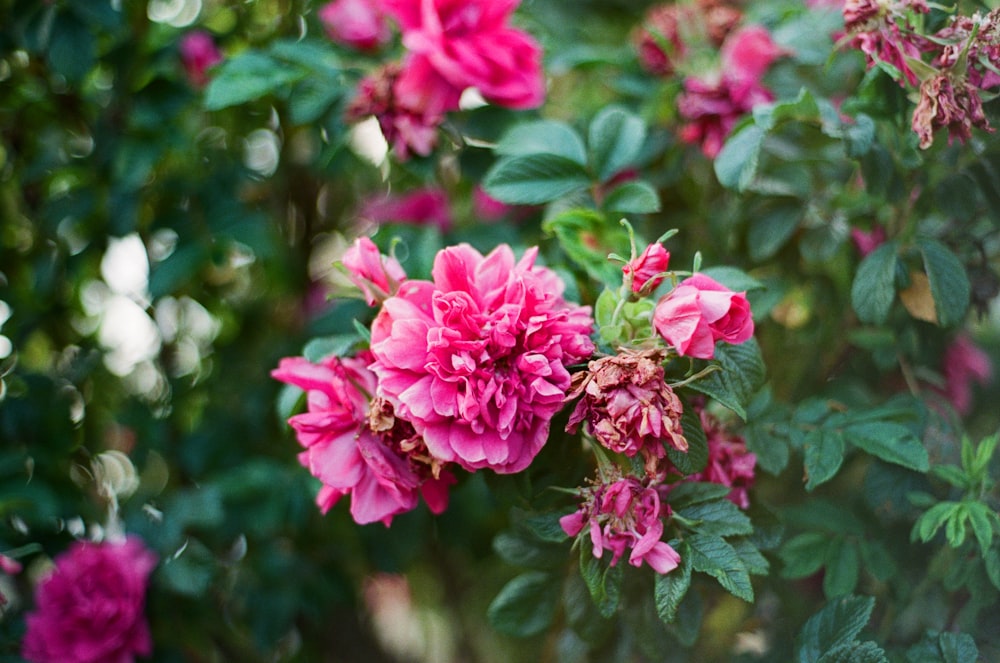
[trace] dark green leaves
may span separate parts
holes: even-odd
[[[720,536],[709,534],[696,534],[686,539],[691,551],[693,569],[715,577],[721,586],[734,595],[748,602],[753,602],[754,594],[747,567],[733,546]]]
[[[589,180],[587,173],[583,166],[577,162],[564,156],[546,153],[501,158],[487,174],[482,184],[490,195],[504,202],[514,204],[542,204],[587,187]]]
[[[962,321],[970,301],[970,285],[964,266],[953,253],[938,241],[928,238],[920,238],[915,242],[923,260],[924,268],[930,283],[938,324],[945,327],[952,326]]]
[[[714,398],[745,420],[747,407],[757,391],[763,384],[765,376],[765,368],[756,339],[752,338],[746,342],[738,345],[721,344],[716,347],[716,358],[720,361],[721,370],[710,373],[704,378],[691,383],[692,388]]]
[[[620,108],[610,107],[601,111],[593,120],[589,128],[588,141],[592,167],[600,181],[607,181],[626,167],[633,164],[639,155],[646,137],[646,128],[644,122],[638,117]]]
[[[852,285],[851,298],[853,308],[862,322],[882,325],[886,320],[895,298],[895,280],[898,244],[892,240],[880,246],[863,260],[859,266]]]
[[[498,631],[514,636],[525,637],[541,633],[551,624],[560,598],[559,581],[550,574],[535,571],[526,573],[516,577],[504,586],[488,608],[487,615],[490,622]]]
[[[302,71],[282,66],[277,60],[263,53],[255,51],[248,51],[226,61],[220,68],[207,87],[204,104],[208,110],[217,110],[251,101],[276,91],[283,86],[301,78],[306,74]]]
[[[868,652],[862,660],[873,663],[885,661],[885,655],[880,649],[862,645],[857,639],[870,617],[876,601],[870,597],[847,596],[830,603],[806,622],[799,634],[798,642],[797,659],[799,663],[816,663],[820,661],[843,660],[854,660],[843,657],[852,649]]]
[[[675,548],[681,557],[680,565],[668,574],[657,574],[655,579],[654,592],[654,600],[658,616],[666,623],[672,623],[677,617],[678,608],[690,586],[693,566],[689,547],[685,544],[678,544]]]

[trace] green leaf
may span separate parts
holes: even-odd
[[[678,471],[685,475],[694,474],[703,471],[708,462],[709,453],[706,436],[699,415],[690,407],[685,407],[681,417],[681,422],[685,438],[689,444],[686,452],[679,451],[669,444],[665,444],[666,451],[668,458]]]
[[[717,579],[721,586],[735,596],[751,603],[754,599],[754,593],[747,568],[733,547],[721,537],[709,534],[695,534],[685,539],[691,549],[692,562],[694,570],[706,573]]]
[[[923,257],[924,268],[928,278],[939,325],[947,327],[960,323],[964,319],[970,300],[971,287],[964,265],[950,250],[938,241],[928,238],[918,238],[916,243]]]
[[[714,170],[719,181],[724,187],[741,191],[745,190],[753,180],[756,174],[761,148],[767,131],[752,123],[746,125],[735,134],[731,135],[714,161]]]
[[[970,501],[966,503],[968,518],[975,536],[980,546],[982,556],[985,558],[989,552],[994,534],[994,530],[990,518],[992,512],[989,506],[977,501]]]
[[[694,530],[701,534],[712,534],[722,537],[744,535],[750,535],[753,531],[753,527],[748,517],[732,502],[725,498],[707,502],[703,502],[675,510],[677,514],[688,520],[697,521]]]
[[[629,245],[628,235],[620,225],[607,223],[603,215],[595,211],[582,208],[576,208],[564,212],[543,222],[542,227],[544,232],[554,234],[559,241],[561,247],[571,261],[585,270],[590,277],[605,285],[609,289],[616,290],[621,286],[622,280],[621,266],[608,260],[609,253],[625,254]]]
[[[661,208],[659,196],[655,189],[645,181],[631,181],[620,185],[611,191],[603,201],[601,207],[606,211],[624,214],[641,214],[658,212]]]
[[[592,168],[597,174],[600,182],[605,182],[628,166],[634,163],[640,153],[646,138],[646,126],[641,118],[621,108],[612,106],[604,109],[594,118],[589,127],[588,137]]]
[[[843,461],[845,445],[843,436],[840,432],[821,428],[810,431],[805,437],[804,446],[804,466],[807,479],[805,488],[810,491],[835,476]]]
[[[944,632],[939,635],[939,643],[945,663],[976,663],[979,659],[979,652],[974,640],[971,635],[964,633]]]
[[[623,576],[621,567],[608,565],[607,561],[593,557],[592,547],[587,536],[581,546],[580,572],[595,604],[600,614],[606,618],[611,616],[618,608],[621,596],[621,588]]]
[[[206,110],[218,110],[251,101],[273,93],[285,86],[304,77],[306,72],[300,68],[288,66],[258,51],[248,50],[224,62],[213,77],[206,89],[204,103]]]
[[[669,493],[669,502],[674,511],[693,505],[718,500],[727,496],[731,490],[729,486],[708,482],[683,482],[674,484]]]
[[[713,279],[735,292],[744,292],[762,289],[767,287],[760,281],[739,268],[728,266],[716,266],[702,269],[701,273]]]
[[[805,210],[801,204],[783,204],[768,208],[765,213],[751,220],[747,238],[747,246],[751,259],[756,262],[761,262],[775,255],[788,241],[799,227]]]
[[[576,162],[563,156],[545,153],[520,156],[505,157],[496,162],[485,175],[483,185],[487,193],[500,201],[511,204],[541,204],[550,202],[570,193],[586,188],[590,182],[583,166]]]
[[[276,58],[322,75],[336,72],[341,67],[340,58],[325,39],[298,39],[286,38],[274,41],[268,48],[268,54]]]
[[[494,149],[497,154],[508,157],[538,154],[550,154],[564,157],[582,166],[587,164],[586,148],[580,135],[566,123],[554,120],[537,120],[516,125],[504,133]]]
[[[785,578],[803,578],[818,572],[825,562],[826,551],[830,546],[830,536],[816,532],[807,532],[796,536],[784,543],[778,553],[783,565],[781,575]]]
[[[845,439],[856,447],[883,460],[920,472],[927,472],[929,468],[929,459],[927,451],[920,440],[906,427],[897,423],[885,421],[847,425],[843,430]]]
[[[875,602],[874,598],[868,597],[848,596],[830,602],[821,610],[810,618],[799,632],[797,656],[798,663],[816,663],[825,652],[841,646],[851,644],[869,621]]]
[[[676,620],[678,609],[690,586],[693,565],[688,546],[682,542],[674,547],[681,556],[680,566],[666,574],[656,574],[654,585],[654,600],[658,616],[664,622],[669,624]]]
[[[825,561],[825,572],[823,578],[823,585],[824,593],[829,599],[848,595],[853,591],[857,583],[859,575],[859,558],[857,549],[853,543],[843,538],[836,538],[827,550]]]
[[[921,515],[914,525],[911,535],[911,540],[918,536],[922,542],[929,542],[941,527],[950,519],[960,506],[957,502],[946,501],[938,503]]]
[[[559,522],[564,513],[552,512],[534,513],[520,518],[516,521],[518,527],[532,536],[539,541],[558,544],[566,541],[569,537],[562,528]]]
[[[756,105],[752,111],[755,124],[765,130],[771,130],[781,122],[790,121],[813,123],[818,123],[820,119],[820,109],[811,92],[805,88],[801,88],[796,99]]]
[[[740,537],[729,540],[751,575],[767,575],[770,569],[770,564],[750,538]]]
[[[308,77],[300,82],[294,87],[288,100],[289,120],[296,125],[302,125],[311,124],[319,120],[343,94],[344,90],[337,79],[322,77]]]
[[[543,570],[559,568],[565,565],[566,551],[563,546],[541,542],[519,532],[507,530],[499,533],[493,540],[493,549],[501,559],[514,566]]]
[[[984,557],[984,563],[987,574],[991,582],[996,589],[1000,590],[1000,546],[993,545]]]
[[[349,356],[354,348],[362,339],[356,334],[338,334],[324,337],[314,338],[307,343],[303,350],[303,356],[311,362],[316,363],[329,356],[342,357]]]
[[[874,642],[868,641],[862,643],[854,642],[841,645],[829,650],[820,657],[818,663],[889,663],[885,651]]]
[[[865,155],[871,148],[875,139],[875,124],[871,117],[864,114],[858,114],[854,119],[854,123],[843,125],[842,135],[847,156],[853,159],[857,159]]]
[[[886,320],[895,298],[895,279],[897,260],[897,243],[893,240],[881,245],[865,258],[859,266],[852,285],[851,296],[852,305],[860,320],[865,323],[882,325]]]
[[[884,582],[893,577],[898,569],[895,562],[885,545],[879,539],[863,539],[858,542],[862,562],[865,570],[878,580]]]
[[[505,585],[491,603],[487,611],[487,616],[492,626],[502,633],[518,637],[526,637],[543,632],[551,625],[557,608],[560,593],[558,579],[547,573],[535,571],[517,576]]]
[[[705,378],[692,382],[689,386],[693,389],[712,397],[746,420],[746,409],[758,389],[763,385],[765,377],[765,368],[756,339],[752,338],[743,344],[733,345],[723,343],[716,346],[716,358],[723,369],[708,374]]]

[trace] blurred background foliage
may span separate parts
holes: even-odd
[[[574,660],[575,642],[543,635],[521,640],[498,634],[485,621],[489,601],[516,571],[494,552],[494,537],[507,526],[507,508],[523,503],[517,477],[468,477],[453,491],[449,511],[434,518],[423,508],[397,518],[392,528],[356,526],[342,507],[322,517],[313,504],[314,483],[295,458],[297,446],[282,420],[296,397],[269,378],[269,370],[316,338],[350,332],[371,313],[358,301],[327,299],[337,286],[331,267],[346,238],[371,229],[360,212],[371,197],[433,185],[446,191],[454,220],[445,227],[391,223],[375,236],[382,244],[401,236],[403,264],[411,275],[423,273],[438,246],[463,240],[485,250],[504,240],[521,247],[542,241],[554,264],[560,252],[538,223],[560,205],[521,207],[492,223],[478,223],[472,195],[495,161],[489,146],[514,124],[537,116],[565,121],[579,130],[608,103],[621,104],[646,122],[649,131],[636,167],[657,190],[663,210],[634,218],[638,232],[650,240],[671,227],[683,229],[671,242],[672,266],[690,265],[698,249],[705,264],[741,266],[767,287],[752,294],[770,385],[755,405],[746,435],[769,476],[757,498],[780,511],[789,537],[811,532],[815,565],[787,550],[760,584],[756,606],[718,595],[699,608],[701,635],[690,660],[757,660],[750,640],[734,655],[738,635],[770,623],[771,660],[787,660],[799,626],[829,596],[866,592],[903,611],[884,621],[883,639],[913,642],[933,623],[952,627],[984,573],[929,589],[920,585],[930,562],[906,552],[915,511],[907,492],[942,490],[921,474],[859,454],[848,457],[835,478],[804,499],[801,445],[787,422],[815,426],[837,408],[881,406],[911,380],[943,384],[941,358],[956,329],[918,320],[898,305],[874,324],[858,324],[850,293],[860,257],[848,237],[851,227],[933,237],[962,261],[971,291],[970,325],[996,361],[995,308],[1000,151],[991,136],[923,155],[909,138],[906,92],[886,77],[866,76],[858,53],[830,54],[839,13],[809,13],[793,0],[749,6],[747,19],[765,24],[794,56],[778,62],[768,79],[780,100],[795,100],[803,86],[818,99],[849,96],[841,110],[867,119],[860,138],[830,137],[816,110],[788,111],[797,117],[772,129],[749,187],[722,186],[710,161],[675,137],[677,83],[643,72],[628,37],[651,2],[525,0],[515,19],[545,47],[550,96],[542,110],[520,113],[486,106],[450,115],[439,150],[430,157],[377,166],[357,148],[343,116],[356,82],[385,55],[362,56],[328,41],[309,0],[212,1],[0,0],[0,517],[0,549],[27,562],[25,573],[2,579],[10,603],[0,624],[0,660],[16,661],[31,580],[51,557],[105,517],[84,469],[95,454],[112,448],[128,454],[140,472],[142,486],[123,506],[127,529],[141,536],[161,558],[148,599],[157,661],[389,661],[393,656],[361,597],[379,595],[374,572],[408,573],[426,661]],[[998,427],[995,376],[963,424],[952,413],[907,401],[899,410],[938,461],[956,462],[962,430],[977,439]],[[178,48],[182,37],[195,28],[208,31],[228,62],[215,69],[223,83],[206,85],[187,76]],[[622,660],[636,634],[610,635],[596,631],[591,660]],[[651,661],[679,636],[671,631],[635,655]],[[962,627],[989,622],[993,592]],[[995,628],[977,632],[981,652],[997,653]],[[851,559],[837,581],[831,565]]]

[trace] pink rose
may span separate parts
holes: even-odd
[[[123,542],[76,542],[56,558],[53,572],[38,584],[35,591],[35,609],[26,616],[27,631],[22,644],[22,656],[33,663],[132,663],[136,656],[148,656],[152,651],[152,640],[144,612],[148,577],[158,560],[146,547],[139,538],[130,537]]]
[[[335,0],[326,4],[319,10],[318,15],[331,40],[361,50],[374,50],[387,42],[391,36],[384,12],[377,0]]]
[[[357,238],[341,259],[350,279],[362,292],[369,306],[373,306],[395,293],[401,283],[406,280],[406,274],[399,262],[393,257],[382,255],[376,245],[367,237]]]
[[[775,44],[766,28],[758,25],[749,25],[729,34],[722,46],[720,52],[724,75],[732,88],[751,88],[760,85],[761,80],[773,62],[786,52]]]
[[[738,293],[731,291],[709,277],[701,274],[695,274],[682,282],[656,304],[653,317],[654,329],[682,356],[709,359],[713,357],[715,343],[720,340],[733,344],[743,343],[753,335],[754,326],[745,292]]]
[[[404,46],[410,51],[400,85],[401,89],[414,94],[422,85],[409,79],[419,77],[424,84],[428,81],[427,70],[432,69],[458,93],[469,87],[476,87],[487,101],[514,109],[524,109],[538,107],[544,99],[544,82],[541,64],[541,49],[532,37],[507,25],[507,20],[520,0],[383,0],[387,10],[393,14],[401,26]]]
[[[202,87],[208,83],[208,69],[222,61],[223,57],[211,36],[206,32],[197,30],[187,33],[182,37],[179,48],[181,59],[189,80],[194,87]]]
[[[517,261],[510,247],[503,244],[485,257],[466,243],[444,249],[435,257],[431,281],[410,280],[403,284],[396,296],[387,299],[372,326],[371,349],[375,359],[370,368],[379,378],[379,394],[391,403],[399,415],[412,423],[433,457],[454,462],[471,471],[487,467],[499,473],[516,473],[526,468],[547,440],[552,417],[562,408],[570,382],[569,366],[591,355],[595,347],[589,337],[593,324],[589,308],[567,303],[562,296],[564,284],[553,270],[534,265],[538,248],[530,249]]]
[[[626,276],[631,275],[633,293],[638,293],[643,290],[651,291],[658,287],[663,280],[663,273],[667,270],[670,254],[665,249],[661,243],[657,242],[647,246],[640,256],[632,260],[623,267],[623,272]]]

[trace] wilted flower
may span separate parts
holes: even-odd
[[[222,61],[223,57],[210,34],[199,29],[185,34],[182,38],[179,46],[180,56],[189,80],[194,87],[202,87],[208,83],[208,69]]]
[[[97,543],[77,541],[55,559],[53,571],[35,588],[35,609],[26,616],[27,629],[22,645],[22,656],[33,663],[132,663],[136,656],[150,656],[153,644],[144,612],[148,578],[158,559],[138,538],[130,537],[123,541]]]
[[[704,471],[687,476],[685,481],[709,482],[732,487],[728,499],[744,510],[749,507],[748,489],[754,484],[756,461],[756,455],[748,451],[744,438],[729,432],[719,420],[701,407],[697,406],[701,423],[706,435],[709,459]]]
[[[658,491],[633,476],[622,478],[614,478],[579,491],[583,501],[578,511],[560,518],[560,525],[567,536],[574,537],[589,529],[594,557],[601,558],[605,549],[612,553],[611,566],[615,566],[627,548],[631,550],[628,563],[637,567],[644,562],[660,574],[668,573],[677,567],[681,556],[668,544],[660,540],[664,530],[662,518],[668,515],[668,507],[661,504]]]
[[[329,357],[316,364],[302,357],[285,357],[271,374],[274,378],[303,389],[306,393],[308,411],[291,417],[289,421],[305,451],[299,456],[300,462],[324,484],[316,500],[324,514],[343,496],[351,495],[351,515],[358,524],[380,521],[389,526],[394,515],[414,509],[421,493],[433,513],[441,513],[447,506],[447,487],[454,479],[439,461],[429,456],[423,443],[410,424],[397,417],[389,404],[373,396],[376,390],[376,376],[366,367],[372,356],[366,352],[352,358]]]
[[[864,52],[869,68],[879,61],[890,65],[899,71],[909,85],[917,85],[918,79],[911,67],[910,60],[919,60],[926,45],[925,39],[913,31],[909,16],[910,12],[925,14],[930,10],[925,0],[846,0],[843,7],[843,14],[846,32],[850,39],[850,44]]]
[[[568,400],[581,397],[568,421],[567,430],[574,433],[580,422],[586,422],[588,430],[601,445],[614,452],[633,457],[638,453],[644,457],[647,476],[662,478],[665,471],[660,462],[666,457],[665,444],[683,452],[688,449],[681,422],[683,407],[680,400],[665,381],[661,349],[641,352],[624,351],[618,355],[591,361],[586,373],[578,373]]]
[[[334,0],[321,7],[317,14],[329,37],[334,41],[361,50],[373,50],[386,43],[391,37],[388,24],[379,0]]]
[[[506,24],[520,0],[383,0],[385,7],[398,21],[402,30],[404,46],[410,51],[400,83],[400,88],[413,95],[428,88],[428,73],[433,71],[459,94],[468,87],[475,87],[487,101],[510,108],[523,109],[538,107],[544,99],[544,80],[541,65],[541,49],[531,36]]]
[[[735,293],[704,274],[695,274],[682,282],[673,290],[660,299],[654,311],[653,324],[656,330],[680,355],[706,359],[713,358],[715,343],[720,340],[733,344],[740,344],[750,339],[755,329],[745,292]]]
[[[379,391],[422,435],[433,457],[458,463],[467,470],[490,468],[503,474],[525,469],[546,441],[552,417],[561,408],[571,380],[567,367],[591,355],[594,347],[589,337],[592,325],[589,308],[567,303],[562,296],[564,284],[554,271],[534,265],[538,248],[532,248],[517,262],[509,245],[501,245],[485,257],[467,244],[446,248],[436,255],[432,272],[433,282],[408,280],[395,296],[386,300],[372,327],[371,348],[375,358],[371,368],[379,378]]]
[[[991,358],[965,333],[956,336],[946,350],[943,359],[943,371],[945,378],[945,395],[959,414],[968,414],[972,405],[972,382],[986,384],[992,376],[993,371]]]
[[[944,73],[927,78],[920,86],[920,98],[914,110],[911,126],[920,139],[920,147],[926,150],[933,142],[933,132],[940,128],[947,128],[949,136],[949,143],[956,138],[962,142],[970,140],[972,127],[976,127],[993,132],[984,113],[978,88],[970,84],[964,76],[953,79]]]
[[[361,290],[368,305],[372,306],[394,294],[402,282],[406,280],[406,274],[399,262],[394,257],[382,255],[377,246],[368,237],[359,237],[343,256],[341,261],[351,282]]]
[[[631,288],[633,293],[638,293],[645,290],[647,292],[654,290],[662,282],[668,266],[670,254],[660,242],[654,242],[646,247],[640,255],[623,266],[623,272],[626,277],[631,277]]]

